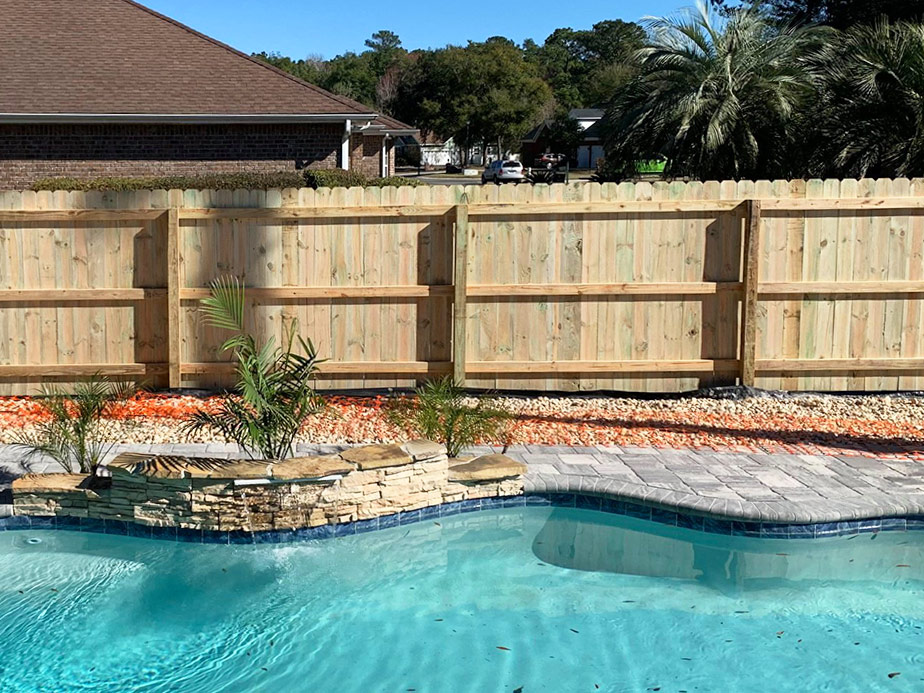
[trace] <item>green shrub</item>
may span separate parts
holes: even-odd
[[[357,171],[347,171],[340,169],[319,169],[317,170],[306,170],[304,174],[305,184],[310,188],[357,187],[395,187],[408,186],[413,187],[419,185],[419,181],[396,176],[381,178],[370,178]]]
[[[473,445],[482,440],[497,440],[502,437],[508,422],[512,417],[511,413],[499,406],[494,399],[485,396],[477,397],[467,396],[463,389],[448,376],[441,379],[428,382],[416,390],[414,398],[402,396],[388,402],[384,411],[389,421],[410,434],[443,443],[446,447],[450,457],[457,457],[465,447]]]
[[[72,190],[77,191],[118,191],[188,189],[234,190],[243,189],[297,188],[305,187],[305,180],[301,172],[279,172],[277,173],[251,173],[209,174],[190,176],[146,177],[131,178],[105,177],[90,179],[64,178],[49,178],[36,181],[31,190],[40,191]]]
[[[28,456],[42,454],[56,460],[67,472],[93,474],[114,444],[105,440],[105,434],[100,431],[100,419],[112,413],[113,409],[136,393],[137,387],[127,382],[114,382],[105,377],[95,376],[84,382],[77,384],[72,395],[54,386],[43,386],[37,403],[46,416],[33,430],[20,434],[14,443],[17,447],[25,448]]]
[[[234,353],[237,382],[236,392],[223,394],[216,412],[200,411],[192,415],[186,425],[186,430],[191,433],[207,429],[217,432],[228,442],[235,442],[252,457],[271,460],[285,459],[294,453],[295,438],[308,417],[324,409],[324,401],[310,386],[320,363],[312,343],[296,336],[297,320],[284,323],[285,343],[276,347],[273,337],[261,344],[244,327],[244,288],[235,277],[215,280],[210,286],[211,296],[200,302],[209,325],[236,333],[220,348]],[[302,353],[296,353],[294,349],[296,338]]]
[[[131,178],[105,177],[86,179],[66,177],[40,179],[33,184],[32,191],[121,191],[187,189],[212,190],[255,190],[312,187],[377,187],[418,186],[420,181],[395,176],[384,178],[368,178],[359,172],[336,169],[326,169],[269,173],[246,173],[208,174],[188,176],[144,177]]]

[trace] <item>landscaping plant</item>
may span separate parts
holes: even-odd
[[[513,416],[492,398],[484,396],[474,397],[466,394],[461,386],[455,383],[450,376],[437,380],[429,381],[415,390],[415,397],[403,396],[390,401],[384,410],[390,422],[411,434],[446,444],[449,457],[457,457],[465,447],[472,445],[481,440],[496,440],[502,437],[507,424]]]
[[[244,319],[245,294],[243,285],[234,277],[218,278],[210,284],[211,295],[200,302],[208,323],[214,327],[236,333],[221,346],[221,351],[233,351],[237,381],[235,391],[223,394],[217,412],[199,411],[192,415],[185,428],[191,434],[208,428],[222,435],[227,442],[235,442],[251,456],[266,459],[283,459],[293,454],[296,436],[307,419],[324,408],[324,401],[313,389],[311,384],[320,363],[312,343],[296,335],[297,321],[293,320],[284,323],[284,342],[278,347],[272,337],[262,344],[245,330]],[[301,353],[295,351],[296,344]]]
[[[27,456],[45,455],[53,459],[71,473],[95,474],[97,469],[114,444],[104,439],[100,424],[102,418],[111,415],[114,410],[137,392],[137,388],[133,383],[112,381],[107,378],[97,375],[76,385],[72,395],[55,386],[43,386],[36,401],[44,415],[33,429],[19,435],[14,445],[27,449]]]

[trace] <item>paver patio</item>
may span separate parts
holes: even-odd
[[[527,492],[587,494],[639,501],[656,506],[725,518],[766,522],[821,523],[881,517],[924,515],[924,463],[907,460],[844,455],[772,454],[645,448],[544,446],[514,446],[506,454],[529,465],[525,486]],[[242,457],[236,446],[217,444],[181,444],[175,445],[122,445],[114,447],[113,454],[125,451],[159,452],[165,454]],[[11,446],[0,446],[0,489],[6,488],[12,479],[29,471],[39,473],[62,471],[52,462],[37,460],[26,466],[19,451]],[[300,454],[333,453],[348,446],[299,445]],[[0,516],[11,514],[10,498],[0,494]],[[472,453],[495,452],[497,448],[473,447]]]

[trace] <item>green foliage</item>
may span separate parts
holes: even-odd
[[[427,132],[432,132],[444,139],[452,138],[463,149],[482,142],[499,142],[509,147],[518,145],[520,137],[539,120],[552,95],[535,65],[525,60],[521,49],[506,39],[495,37],[481,43],[470,43],[465,47],[451,46],[440,50],[423,52],[405,73],[398,87],[395,104],[397,117],[413,122]]]
[[[811,118],[811,127],[806,129],[815,147],[810,167],[811,175],[847,177],[912,177],[924,174],[924,25],[883,21],[868,25],[857,25],[825,45],[815,58],[813,66],[821,86],[819,100]]]
[[[380,178],[369,178],[357,171],[347,171],[340,169],[319,169],[317,170],[306,170],[304,176],[304,182],[307,187],[317,188],[326,187],[399,187],[403,186],[414,187],[422,184],[419,180],[395,176]]]
[[[489,397],[468,397],[462,389],[448,376],[442,379],[428,382],[416,390],[415,397],[400,397],[390,401],[385,410],[389,421],[411,434],[445,444],[450,457],[457,457],[465,447],[473,445],[482,440],[498,440],[512,416]]]
[[[311,187],[389,187],[408,186],[413,187],[422,184],[418,181],[394,176],[385,178],[369,178],[358,172],[339,169],[319,170],[307,169],[301,172],[213,174],[194,176],[125,178],[110,177],[90,179],[66,178],[50,178],[38,180],[31,189],[37,191],[73,190],[78,191],[116,191],[194,189],[226,190],[277,189]]]
[[[20,434],[14,444],[25,449],[29,456],[42,454],[52,458],[70,473],[94,474],[114,444],[105,441],[100,424],[102,418],[112,413],[115,408],[136,393],[138,388],[127,382],[115,382],[97,375],[75,386],[73,394],[69,394],[55,386],[42,386],[37,403],[46,416],[31,431]]]
[[[548,124],[546,130],[546,136],[553,153],[559,153],[572,154],[583,140],[584,134],[579,123],[565,112],[560,111]]]
[[[747,0],[741,2],[722,0],[710,0],[713,5],[725,12],[732,12],[742,7],[759,7],[775,20],[783,23],[800,24],[810,23],[827,25],[843,29],[859,24],[872,24],[883,18],[892,21],[905,20],[920,21],[924,12],[920,0]]]
[[[247,189],[294,188],[305,187],[303,173],[294,172],[260,173],[208,174],[192,176],[121,178],[115,177],[106,177],[89,179],[67,178],[48,178],[39,180],[32,186],[32,190],[39,191],[71,190],[76,191],[129,191],[138,190],[201,189],[224,190]]]
[[[821,30],[777,26],[756,10],[736,12],[726,20],[718,19],[702,5],[696,10],[649,22],[650,44],[638,53],[640,75],[619,92],[609,106],[604,124],[606,136],[606,168],[611,176],[628,177],[638,173],[637,162],[666,158],[665,173],[670,176],[688,175],[702,179],[784,177],[791,174],[795,155],[791,147],[798,124],[797,115],[811,104],[816,92],[813,78],[805,59],[825,35]]]
[[[632,76],[632,55],[645,44],[645,31],[637,24],[614,19],[595,24],[591,30],[556,29],[541,46],[529,39],[523,44],[527,60],[538,66],[542,75],[552,89],[558,106],[566,109],[597,106],[609,100],[613,89],[620,87]]]
[[[312,344],[296,334],[297,322],[293,320],[284,325],[285,337],[282,346],[276,346],[273,337],[261,344],[245,328],[244,314],[245,298],[244,286],[235,278],[218,278],[210,285],[211,295],[200,302],[209,326],[233,332],[233,336],[222,345],[221,351],[233,351],[237,381],[236,392],[223,394],[217,412],[200,411],[191,416],[185,428],[190,434],[208,429],[217,432],[229,442],[235,442],[252,457],[258,456],[262,459],[283,459],[293,455],[296,436],[308,418],[323,409],[324,401],[310,386],[321,362]]]

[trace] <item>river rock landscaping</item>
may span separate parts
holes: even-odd
[[[576,397],[502,397],[497,402],[515,415],[504,440],[482,441],[489,444],[648,447],[702,449],[734,451],[864,455],[880,457],[892,455],[924,459],[924,397],[913,395],[837,395],[760,393],[747,398],[687,397],[641,398],[596,396]],[[181,431],[189,413],[218,406],[216,397],[142,393],[122,404],[102,423],[107,439],[118,443],[139,444],[224,442],[207,431],[188,437]],[[329,444],[357,444],[406,440],[407,434],[389,423],[383,409],[388,399],[383,396],[332,396],[326,412],[311,419],[298,436],[298,443]],[[22,397],[0,398],[0,444],[12,442],[23,427],[33,426],[42,413],[35,399]]]

